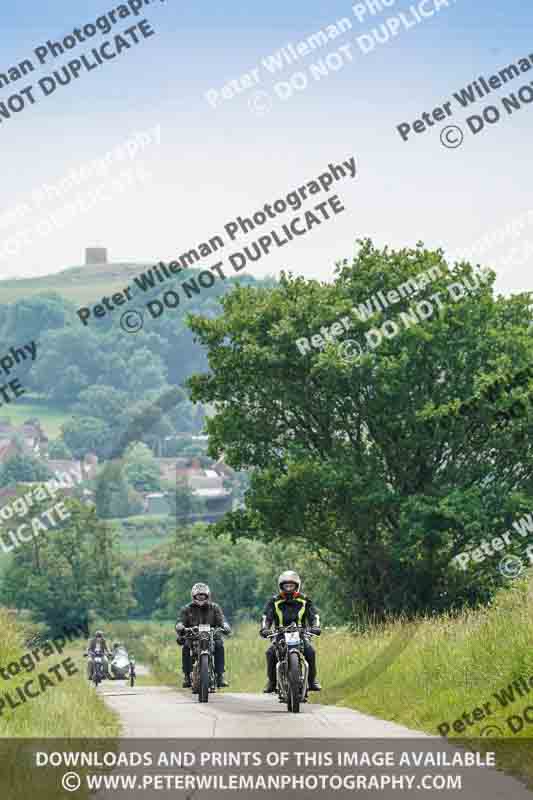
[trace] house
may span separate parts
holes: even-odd
[[[30,455],[41,457],[46,454],[48,443],[48,438],[42,428],[38,419],[34,419],[26,420],[20,427],[13,426],[7,417],[0,418],[0,445],[6,442],[12,442],[17,439],[21,442]],[[0,462],[4,461],[13,454],[10,451],[7,456],[0,457]]]
[[[98,470],[98,459],[96,455],[92,454],[87,454],[83,461],[64,459],[50,459],[46,461],[46,465],[53,473],[66,473],[71,476],[77,481],[84,480],[94,480]]]
[[[223,478],[214,469],[197,469],[188,473],[187,479],[187,483],[194,497],[203,500],[206,508],[205,512],[190,515],[192,519],[207,522],[214,522],[221,518],[226,513],[232,509],[232,492],[224,488],[223,483]]]
[[[19,448],[16,443],[14,439],[0,439],[0,464],[3,464],[19,452]]]
[[[166,493],[158,492],[151,492],[153,493],[148,493],[143,496],[144,504],[144,513],[149,514],[169,514],[172,508],[166,498]]]
[[[217,472],[220,475],[228,479],[234,478],[236,474],[236,471],[225,463],[224,456],[223,454],[213,466],[213,470]]]
[[[174,483],[176,476],[176,464],[177,458],[157,458],[157,463],[160,469],[161,480]]]

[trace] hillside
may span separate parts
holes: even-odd
[[[13,302],[23,298],[27,298],[43,292],[56,291],[66,299],[76,303],[84,303],[99,299],[106,294],[111,294],[124,288],[133,277],[141,272],[152,264],[139,262],[117,262],[100,265],[86,265],[70,267],[53,274],[34,278],[10,279],[0,281],[0,295],[3,303]]]

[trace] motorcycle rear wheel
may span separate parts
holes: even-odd
[[[289,653],[288,660],[288,691],[287,708],[289,712],[295,713],[299,713],[300,709],[300,697],[301,693],[300,682],[300,661],[297,653]]]
[[[200,654],[199,673],[199,691],[198,696],[199,702],[208,702],[209,696],[209,655],[205,653]]]

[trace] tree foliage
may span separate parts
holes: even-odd
[[[245,508],[228,515],[217,530],[239,537],[300,539],[323,558],[339,577],[351,603],[360,614],[434,610],[488,597],[503,580],[491,559],[478,565],[476,574],[460,574],[450,562],[453,556],[489,535],[502,533],[516,515],[532,508],[531,412],[500,425],[495,419],[495,409],[486,402],[467,418],[456,412],[460,404],[499,374],[531,362],[533,345],[527,329],[531,317],[528,297],[496,298],[493,293],[494,274],[457,303],[446,289],[451,282],[468,282],[475,287],[474,269],[464,262],[448,267],[441,251],[429,251],[420,244],[414,249],[378,250],[366,239],[351,263],[339,263],[333,285],[284,274],[277,289],[238,288],[223,300],[224,313],[219,319],[192,318],[192,331],[208,349],[211,372],[191,378],[192,399],[216,405],[216,415],[207,422],[212,457],[224,452],[227,463],[237,469],[253,468]],[[345,337],[365,344],[365,332],[439,291],[442,305],[431,318],[406,327],[355,362],[343,356],[342,342],[334,341],[301,356],[294,343],[349,314],[353,326]],[[442,274],[413,298],[403,297],[382,316],[363,321],[351,309],[380,290],[384,294],[432,267],[439,267]],[[531,382],[516,392],[533,391]]]
[[[0,487],[13,486],[20,482],[36,482],[40,480],[47,480],[53,476],[47,465],[21,449],[5,461],[0,468]]]
[[[160,468],[152,452],[148,446],[140,442],[129,446],[125,454],[124,463],[124,469],[127,480],[136,490],[145,492],[158,491],[161,487]]]
[[[77,501],[67,500],[66,505],[72,515],[58,527],[49,529],[14,550],[11,562],[5,570],[0,596],[3,604],[32,610],[36,621],[46,622],[53,630],[86,622],[93,614],[113,619],[124,617],[133,603],[127,580],[119,561],[115,537],[109,528],[97,518],[95,512]],[[42,510],[48,507],[43,503]]]

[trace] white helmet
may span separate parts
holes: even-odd
[[[296,584],[295,592],[299,592],[301,584],[300,576],[296,572],[288,570],[282,573],[281,573],[278,579],[278,586],[279,592],[283,592],[283,585],[286,583],[291,582]]]
[[[209,602],[210,594],[210,590],[208,585],[204,583],[197,583],[192,586],[191,595],[192,600],[196,605],[203,606]],[[206,600],[198,600],[196,596],[201,594],[206,595]]]

